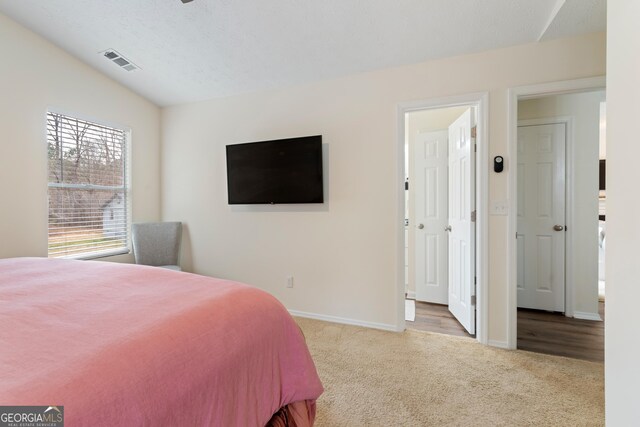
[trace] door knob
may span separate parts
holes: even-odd
[[[452,227],[449,225],[445,227],[444,230],[448,232],[451,232],[452,231]]]
[[[561,225],[554,225],[553,229],[556,231],[560,231],[564,230],[564,227]]]
[[[423,229],[424,227],[425,226],[421,223],[420,225],[419,223],[416,227],[419,229]]]

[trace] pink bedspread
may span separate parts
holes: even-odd
[[[269,294],[247,285],[158,268],[102,262],[17,258],[0,260],[0,405],[64,405],[66,425],[145,426],[264,426],[278,409],[292,402],[306,401],[311,425],[315,414],[315,401],[323,390],[301,332],[284,307]]]

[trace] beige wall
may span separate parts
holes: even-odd
[[[132,197],[134,221],[158,220],[160,216],[160,180],[159,172],[160,112],[159,108],[82,63],[44,39],[0,14],[0,118],[0,192],[2,199],[0,206],[0,258],[23,256],[47,256],[47,176],[46,113],[48,108],[105,122],[130,127],[132,131]],[[130,256],[111,257],[111,260],[131,261]]]
[[[465,111],[470,107],[465,106],[451,107],[425,110],[412,112],[406,115],[408,128],[406,137],[408,144],[411,138],[420,133],[449,129],[448,126],[452,123]]]
[[[640,179],[640,147],[636,125],[640,116],[640,56],[640,27],[637,20],[640,15],[640,1],[609,0],[607,4],[607,24],[608,30],[607,53],[607,227],[606,260],[607,266],[605,344],[605,391],[607,425],[612,427],[637,425],[640,377],[640,344],[638,328],[640,317],[638,306],[640,299],[640,263],[638,259],[638,245],[640,241],[640,197],[636,187]]]
[[[162,202],[164,220],[184,220],[188,229],[185,256],[186,266],[199,273],[230,278],[254,284],[274,294],[290,309],[368,322],[376,326],[395,327],[398,316],[396,276],[405,267],[396,263],[396,220],[399,185],[397,181],[397,104],[404,101],[421,100],[482,91],[490,92],[490,156],[507,153],[507,89],[514,86],[602,75],[605,71],[605,34],[591,34],[585,36],[503,49],[362,74],[301,86],[163,109]],[[226,201],[225,144],[311,134],[322,134],[327,148],[327,200],[324,206],[229,207]],[[506,263],[507,216],[490,216],[489,338],[494,342],[505,342],[507,312],[506,289],[507,268]],[[507,200],[508,173],[490,175],[490,199]],[[285,289],[285,277],[295,275],[295,289]]]
[[[573,199],[574,221],[568,224],[572,241],[567,243],[572,246],[571,255],[566,261],[567,266],[573,274],[573,310],[578,317],[598,317],[598,236],[599,149],[600,103],[606,99],[604,91],[552,96],[518,102],[518,120],[554,118],[559,117],[568,117],[572,118],[573,146],[573,155],[566,159],[573,164]]]

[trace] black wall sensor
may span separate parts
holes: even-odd
[[[494,159],[494,171],[497,173],[499,173],[503,171],[504,167],[504,160],[502,156],[496,156]]]

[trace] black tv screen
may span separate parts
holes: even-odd
[[[323,203],[322,135],[258,142],[226,145],[228,196],[228,204],[284,204]]]

